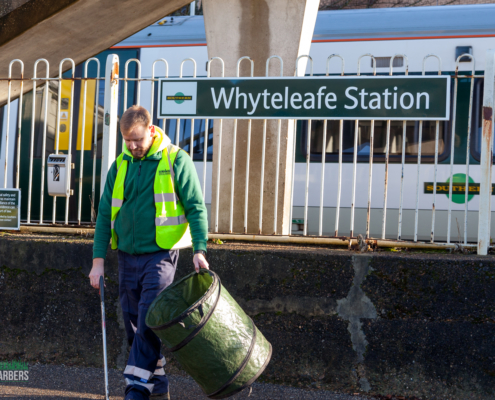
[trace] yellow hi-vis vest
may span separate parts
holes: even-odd
[[[188,222],[186,218],[184,208],[174,189],[174,172],[173,168],[175,160],[180,148],[174,145],[170,144],[162,151],[162,157],[156,170],[154,185],[154,199],[156,210],[155,218],[156,236],[156,242],[159,247],[167,250],[184,248],[192,246],[192,241]],[[128,161],[123,159],[124,152],[117,159],[116,165],[118,170],[112,194],[111,215],[111,249],[118,249],[118,238],[114,226],[116,219],[124,200],[124,184],[128,165]]]

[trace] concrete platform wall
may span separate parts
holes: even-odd
[[[432,399],[493,399],[495,395],[495,258],[444,254],[358,253],[320,248],[272,246],[251,244],[209,246],[208,258],[212,268],[220,275],[223,284],[251,316],[273,346],[274,351],[272,361],[261,379],[266,381],[347,392],[365,391],[376,394],[394,394]],[[91,267],[92,240],[56,237],[27,237],[3,234],[0,238],[0,360],[18,359],[68,365],[102,366],[100,311],[98,292],[89,285],[88,275]],[[107,271],[107,318],[109,361],[112,367],[124,368],[127,357],[127,347],[118,300],[118,271],[115,252],[109,252]],[[191,251],[181,251],[177,278],[192,271]],[[178,368],[176,362],[168,355],[168,371]]]

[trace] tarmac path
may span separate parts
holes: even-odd
[[[103,370],[96,368],[68,367],[61,365],[51,365],[35,364],[29,366],[29,380],[24,382],[0,382],[0,399],[25,400],[36,399],[51,400],[94,399],[104,399],[104,379]],[[322,390],[307,390],[272,384],[254,383],[252,393],[249,399],[256,400],[291,400],[368,400],[366,396],[358,395],[339,394]],[[207,399],[200,388],[191,378],[174,375],[169,375],[171,400],[202,400]],[[111,400],[122,400],[125,387],[121,371],[112,369],[109,373],[109,388]],[[250,391],[246,390],[229,399],[247,399]]]

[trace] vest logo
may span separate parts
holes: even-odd
[[[175,95],[171,96],[166,96],[166,100],[171,100],[175,101],[176,104],[181,104],[185,102],[183,101],[190,101],[194,98],[191,96],[187,96],[185,95],[181,92],[177,92]]]
[[[159,171],[159,175],[168,175],[170,174],[170,170],[166,169],[164,170],[159,170],[158,173]]]
[[[182,82],[176,81],[174,82],[160,81],[159,108],[159,114],[191,115],[195,115],[197,106],[197,82]]]

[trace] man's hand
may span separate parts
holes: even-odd
[[[209,265],[205,258],[203,254],[199,253],[195,254],[194,255],[193,262],[195,267],[196,273],[199,273],[201,267],[202,268],[209,269]]]
[[[90,281],[91,286],[97,289],[99,289],[99,284],[100,276],[104,276],[104,259],[102,258],[97,258],[93,259],[93,266],[91,271],[89,275]]]

